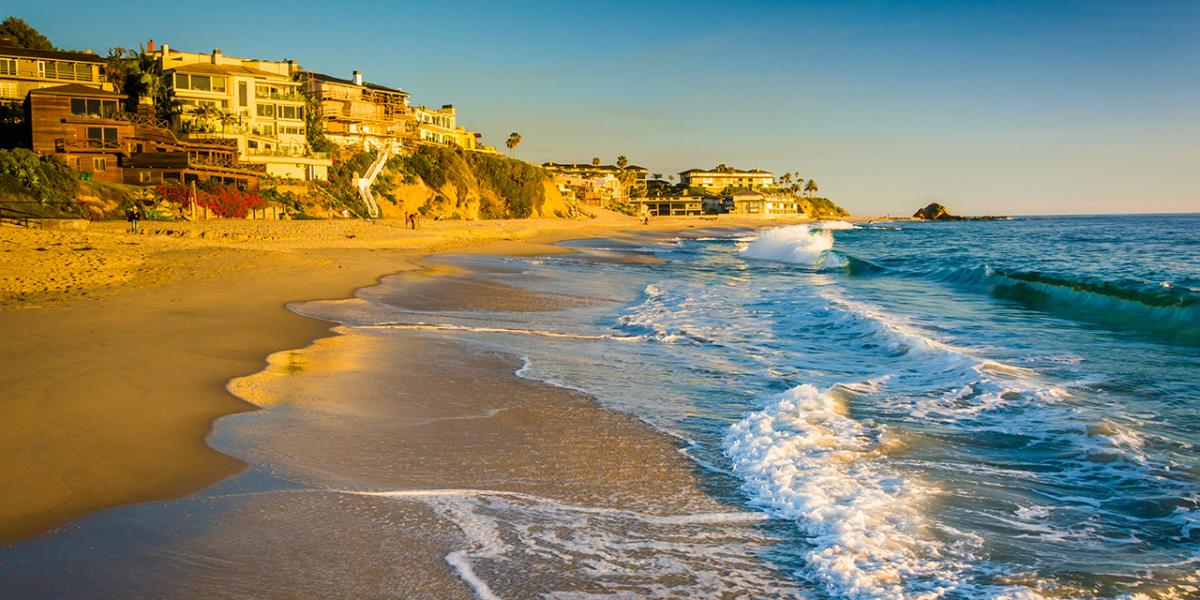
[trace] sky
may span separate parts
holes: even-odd
[[[61,48],[104,50],[112,46],[134,47],[148,39],[182,50],[264,59],[294,58],[305,68],[347,78],[358,68],[368,81],[408,90],[415,105],[455,104],[460,122],[500,149],[511,131],[522,135],[517,157],[536,162],[614,161],[617,155],[664,175],[718,164],[798,173],[817,182],[821,194],[859,215],[906,215],[933,201],[959,214],[1055,214],[1200,212],[1200,1],[814,2],[465,2],[314,2],[209,4],[130,1],[114,6],[65,0],[9,6]]]

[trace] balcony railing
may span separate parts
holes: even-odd
[[[297,92],[288,92],[282,93],[278,92],[262,93],[255,92],[256,99],[303,101],[307,99],[303,95]]]
[[[39,73],[35,67],[26,66],[36,63],[27,63],[21,60],[16,69],[9,69],[0,75],[4,77],[11,77],[27,79],[35,79],[47,81],[67,81],[96,82],[101,81],[90,67],[86,73],[66,72],[60,73],[56,71],[55,73]]]
[[[276,149],[248,148],[246,152],[247,156],[278,157],[328,159],[330,155],[325,152],[308,152],[302,149]]]
[[[128,151],[127,144],[117,141],[83,140],[73,140],[69,141],[63,138],[54,139],[56,152],[81,151],[110,153],[120,153]]]

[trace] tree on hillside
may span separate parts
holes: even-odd
[[[808,193],[809,197],[811,198],[813,193],[820,191],[817,184],[814,179],[809,179],[804,187],[804,191]]]
[[[7,37],[18,47],[40,50],[54,50],[54,47],[48,39],[22,19],[10,16],[0,24],[0,37]]]
[[[515,156],[515,148],[521,143],[522,139],[520,134],[516,132],[512,132],[506,141],[506,146],[510,151],[510,155]]]
[[[114,91],[121,92],[124,88],[126,79],[128,75],[127,55],[129,52],[125,47],[115,47],[109,48],[103,67],[103,77],[112,87]]]
[[[619,169],[624,170],[628,164],[628,160],[626,156],[621,155],[617,157],[616,164]]]
[[[655,173],[651,176],[656,180],[662,180],[663,177],[661,173]]]
[[[592,165],[595,166],[599,166],[601,163],[601,159],[598,157],[593,157],[592,160]]]
[[[779,182],[782,186],[786,187],[787,185],[791,183],[791,173],[786,173],[779,178]]]
[[[668,175],[668,179],[673,182],[675,178],[676,177],[672,174],[673,175]]]

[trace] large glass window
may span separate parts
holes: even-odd
[[[77,115],[107,117],[113,116],[117,111],[117,104],[116,100],[71,98],[71,111],[73,115]]]
[[[275,117],[275,105],[269,104],[258,104],[256,108],[257,114],[260,117]]]
[[[87,127],[88,146],[94,148],[113,148],[117,147],[117,129],[113,127]]]
[[[0,75],[16,75],[17,71],[17,63],[15,59],[4,58],[0,58]]]
[[[179,73],[174,74],[175,89],[225,93],[226,89],[226,78],[219,76]]]
[[[283,119],[292,119],[299,120],[303,119],[303,108],[298,106],[288,106],[284,105],[279,107],[279,117]]]

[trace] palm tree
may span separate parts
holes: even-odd
[[[812,194],[819,191],[817,184],[814,179],[809,179],[805,185],[804,189],[808,194],[811,199]]]
[[[222,133],[226,133],[226,126],[237,123],[241,120],[239,115],[231,111],[220,109],[215,109],[216,117],[221,124],[222,128]]]
[[[791,173],[786,173],[780,177],[779,182],[781,185],[786,186],[791,183]]]
[[[515,148],[521,143],[522,139],[520,134],[516,132],[512,132],[506,141],[506,146],[510,151],[510,156],[515,156]]]
[[[628,160],[626,156],[621,155],[617,157],[616,165],[619,169],[623,171],[628,164]]]
[[[661,173],[655,173],[651,176],[656,180],[660,180],[663,178]]]
[[[216,109],[208,105],[201,104],[193,107],[189,111],[192,116],[194,121],[207,125],[209,120],[214,117]]]
[[[668,175],[668,177],[669,181],[673,182],[675,178],[675,175],[671,174],[672,175]]]
[[[129,52],[125,47],[114,47],[108,49],[108,54],[103,67],[105,80],[110,84],[115,92],[119,93],[123,93],[129,69],[126,60],[126,56]]]
[[[601,163],[601,159],[598,157],[593,157],[592,160],[592,165],[595,166],[599,166]]]

